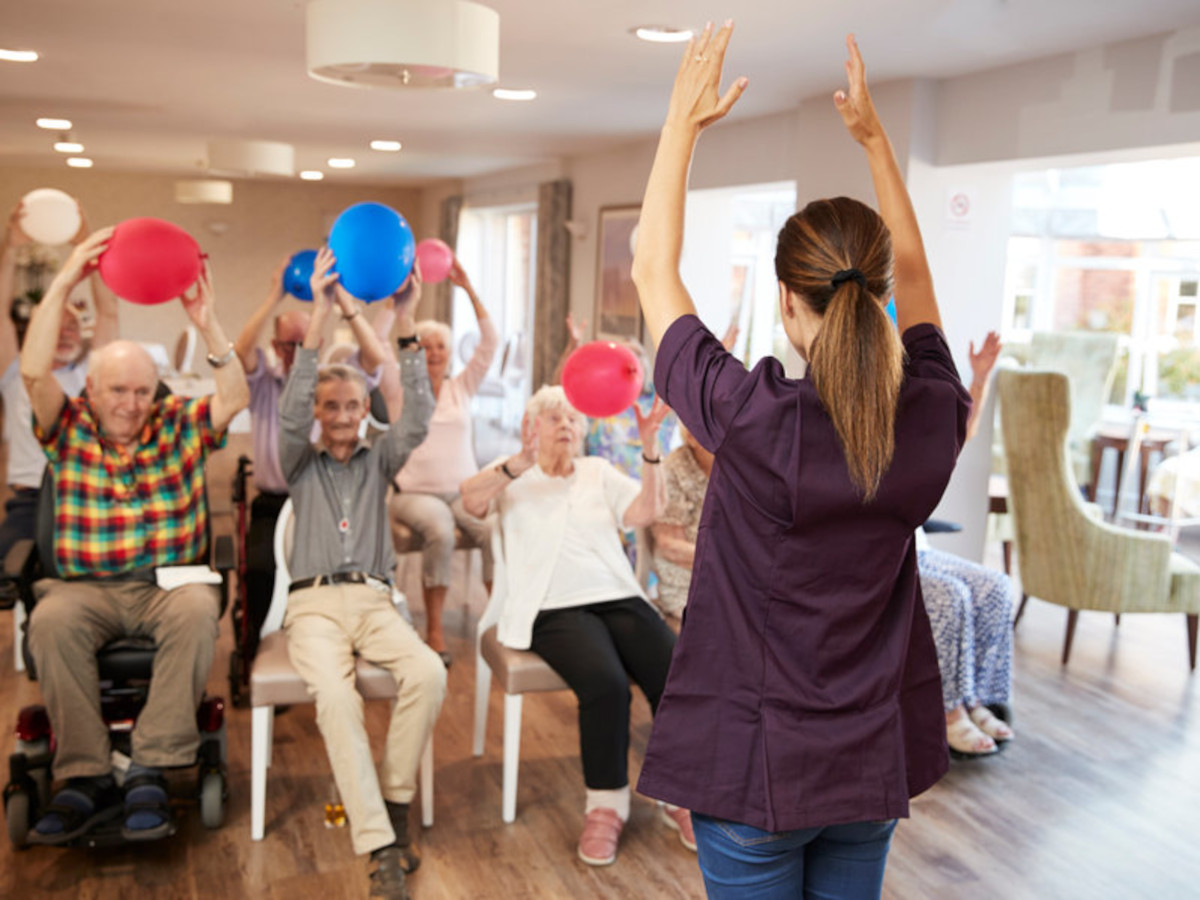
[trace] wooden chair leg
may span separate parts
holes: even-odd
[[[1005,574],[1011,577],[1012,547],[1012,541],[1003,541],[1002,544],[1003,562]]]
[[[1114,613],[1115,627],[1119,627],[1121,620],[1121,613]]]
[[[1077,622],[1079,611],[1071,608],[1068,612],[1067,626],[1062,657],[1062,665],[1066,665],[1068,661]]]
[[[1200,615],[1194,614],[1186,614],[1189,656],[1189,665],[1190,671],[1195,671],[1197,662],[1197,640],[1200,623]]]
[[[1021,600],[1016,614],[1013,621],[1013,627],[1014,629],[1019,622],[1029,598],[1028,594],[1022,593]]]

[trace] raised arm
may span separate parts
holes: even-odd
[[[990,376],[998,358],[1002,345],[998,334],[990,330],[977,353],[973,341],[969,345],[969,358],[972,371],[972,380],[969,390],[972,400],[972,406],[967,423],[964,441],[970,440],[978,431],[981,414],[986,402],[990,384]]]
[[[644,416],[635,402],[634,409],[643,450],[641,490],[626,510],[623,520],[623,528],[650,527],[664,512],[667,504],[666,483],[660,472],[662,459],[662,452],[658,439],[659,427],[671,409],[656,395],[651,411]]]
[[[632,273],[647,326],[656,346],[670,325],[681,316],[695,313],[695,306],[680,277],[679,266],[684,229],[684,215],[688,173],[695,146],[702,130],[725,116],[749,84],[747,78],[738,78],[722,96],[719,91],[724,56],[732,33],[732,21],[728,21],[714,35],[711,23],[689,44],[680,65],[642,205]]]
[[[875,109],[867,87],[864,64],[853,34],[845,39],[849,57],[845,64],[849,84],[848,92],[840,90],[835,93],[834,102],[850,134],[865,150],[876,194],[880,214],[891,233],[894,261],[894,291],[898,327],[901,334],[914,325],[927,322],[942,327],[929,267],[915,213],[892,147]]]
[[[471,358],[461,376],[464,390],[473,397],[486,376],[494,358],[499,342],[499,335],[486,309],[480,300],[466,272],[456,256],[448,276],[451,283],[465,291],[472,305],[480,330],[480,339]]]
[[[263,328],[272,318],[285,296],[283,278],[290,259],[283,259],[272,273],[269,289],[265,298],[246,323],[235,342],[235,350],[246,374],[254,372],[258,365],[257,347]]]
[[[0,373],[6,371],[11,363],[18,358],[19,347],[16,328],[12,318],[12,309],[16,287],[17,252],[20,247],[32,242],[19,226],[23,208],[23,202],[19,202],[11,212],[6,228],[2,246],[0,246]]]
[[[225,430],[236,414],[249,405],[250,393],[241,361],[238,357],[234,345],[227,337],[215,314],[215,298],[209,268],[207,263],[195,285],[179,299],[185,311],[205,343],[209,356],[213,358],[213,375],[216,388],[211,405],[211,425],[217,431]]]
[[[91,266],[88,278],[94,304],[95,320],[90,346],[91,350],[97,350],[118,339],[120,335],[119,324],[119,306],[118,299],[100,277],[98,267]],[[76,202],[80,218],[80,229],[71,242],[76,245],[82,243],[90,232],[82,205]]]
[[[531,419],[527,414],[522,421],[522,450],[498,464],[486,467],[460,484],[460,492],[464,508],[469,514],[482,519],[489,513],[492,503],[501,496],[509,485],[537,463],[538,434],[539,426],[537,417]]]
[[[28,328],[20,358],[21,374],[30,398],[32,409],[37,422],[44,431],[50,431],[62,410],[66,395],[52,373],[57,343],[63,316],[73,314],[67,307],[67,300],[72,290],[78,285],[105,250],[113,232],[111,227],[96,232],[74,247],[67,261],[56,275],[42,300],[35,309]]]

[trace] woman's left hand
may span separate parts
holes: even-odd
[[[639,434],[645,454],[649,456],[651,451],[657,447],[657,440],[659,428],[672,409],[660,398],[656,395],[650,411],[644,415],[636,402],[633,405]]]
[[[719,91],[725,53],[733,30],[733,22],[729,20],[713,35],[713,27],[710,22],[699,36],[690,41],[677,73],[668,111],[667,124],[685,126],[699,131],[724,117],[743,93],[748,84],[748,78],[739,77],[722,96]]]

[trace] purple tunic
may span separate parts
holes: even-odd
[[[896,423],[895,454],[874,501],[864,505],[853,487],[839,440],[810,380],[788,379],[777,361],[766,358],[749,373],[693,315],[671,325],[658,350],[655,382],[680,419],[716,458],[700,522],[691,589],[665,693],[657,710],[638,791],[702,813],[774,831],[907,816],[909,799],[937,782],[948,766],[939,671],[929,622],[920,598],[913,534],[939,503],[962,444],[970,405],[941,332],[931,324],[913,327],[903,335],[907,358]]]

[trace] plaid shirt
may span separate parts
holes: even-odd
[[[59,578],[102,577],[161,566],[187,564],[208,558],[208,515],[204,492],[204,464],[209,452],[223,446],[226,434],[215,432],[211,425],[211,397],[191,399],[169,396],[155,403],[133,453],[105,439],[86,399],[69,397],[51,431],[45,434],[35,423],[35,432],[49,459],[55,490],[55,559]]]

